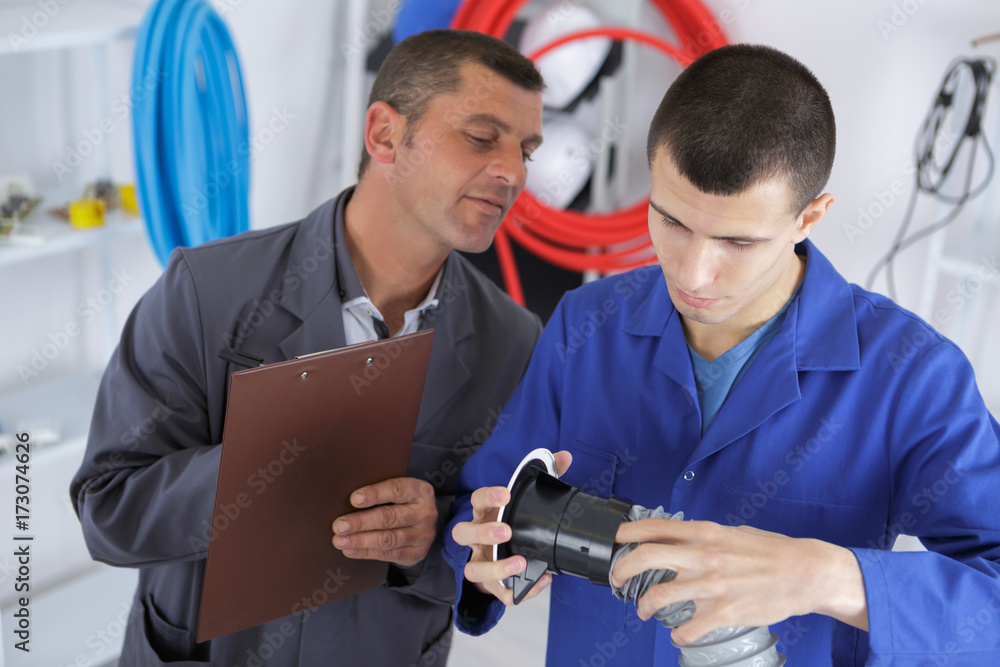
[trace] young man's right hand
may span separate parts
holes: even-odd
[[[457,544],[472,547],[472,554],[464,570],[464,577],[482,592],[491,594],[508,606],[513,605],[513,592],[503,587],[499,581],[523,571],[527,565],[524,556],[514,556],[497,561],[493,561],[493,546],[511,540],[511,527],[496,520],[500,509],[510,503],[510,492],[504,487],[482,487],[471,495],[473,518],[471,522],[461,522],[455,525],[452,535]],[[572,463],[572,454],[567,451],[555,452],[557,476],[562,476]],[[551,575],[545,573],[524,599],[533,598],[551,583]]]

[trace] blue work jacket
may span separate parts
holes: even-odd
[[[852,549],[860,564],[868,600],[869,633],[814,613],[770,626],[789,665],[1000,665],[1000,428],[985,406],[963,352],[921,320],[885,298],[847,283],[816,248],[807,240],[795,248],[808,259],[800,295],[789,306],[783,325],[732,391],[703,438],[696,383],[682,326],[658,267],[641,269],[586,285],[565,295],[539,340],[526,375],[505,408],[492,437],[467,462],[461,473],[453,523],[471,520],[469,495],[477,487],[505,485],[522,456],[537,447],[569,450],[575,458],[564,479],[592,494],[683,513],[686,519],[748,525],[794,537],[816,538]],[[678,653],[657,621],[640,622],[633,607],[615,599],[609,589],[569,575],[556,575],[552,587],[547,656],[549,666],[677,665]],[[456,627],[475,636],[490,629],[502,615],[502,604],[474,605],[475,594],[461,584],[470,549],[454,544],[449,526],[445,556],[455,570],[461,596],[456,605]],[[895,552],[890,549],[901,532],[920,537],[928,552]]]

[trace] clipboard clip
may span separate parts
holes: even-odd
[[[219,358],[240,366],[251,368],[263,366],[263,359],[237,352],[233,347],[223,347],[218,354]]]

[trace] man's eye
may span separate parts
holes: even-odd
[[[683,225],[676,221],[670,218],[662,217],[661,219],[663,224],[668,227],[675,228],[684,229]]]
[[[728,245],[734,249],[738,251],[745,251],[749,250],[753,248],[755,244],[753,243],[740,243],[732,241],[727,241]]]
[[[470,134],[467,134],[468,139],[477,145],[484,146],[491,144],[490,139]]]

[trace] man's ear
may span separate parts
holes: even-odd
[[[799,216],[797,222],[797,228],[793,238],[793,243],[799,243],[809,235],[815,227],[825,216],[831,204],[835,201],[833,195],[828,193],[824,193],[808,204]]]
[[[364,137],[365,147],[372,160],[382,163],[393,163],[395,159],[395,153],[405,131],[405,118],[385,102],[379,101],[374,103],[368,108],[365,119],[365,132]]]

